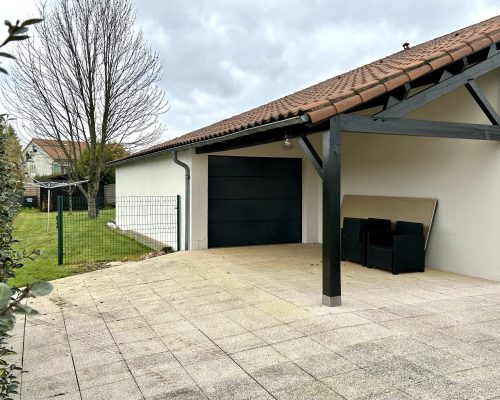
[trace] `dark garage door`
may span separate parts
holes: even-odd
[[[301,242],[301,159],[280,158],[242,157],[209,156],[208,167],[208,243],[209,247],[286,243]]]

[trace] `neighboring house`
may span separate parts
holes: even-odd
[[[323,243],[323,286],[324,304],[338,304],[340,297],[340,203],[342,194],[358,194],[437,198],[439,204],[427,252],[427,264],[441,269],[500,281],[500,206],[500,141],[500,120],[500,15],[488,20],[394,54],[264,105],[114,162],[116,169],[116,196],[153,195],[181,195],[183,246],[192,250],[225,245],[296,242]],[[282,145],[285,137],[290,139],[294,149]]]
[[[27,170],[30,178],[57,175],[63,175],[68,173],[69,162],[67,157],[59,142],[55,140],[51,140],[38,138],[33,138],[24,149],[22,153],[30,155],[30,159],[27,164]],[[62,144],[66,147],[68,151],[71,149],[71,143],[63,140]],[[84,149],[87,145],[83,142],[78,143],[79,149]]]
[[[23,150],[23,156],[29,155],[29,159],[26,165],[28,176],[30,178],[51,177],[55,177],[67,174],[69,163],[67,158],[59,143],[55,140],[51,140],[38,138],[33,138]],[[30,183],[30,179],[24,185],[24,197],[29,198],[30,204],[36,206],[45,207],[43,201],[44,196],[39,187]],[[71,147],[71,142],[63,141],[64,146],[69,150]],[[85,142],[80,142],[78,145],[82,151],[86,146]]]

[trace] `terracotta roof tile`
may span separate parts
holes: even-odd
[[[320,121],[360,105],[380,95],[463,57],[500,41],[500,15],[490,19],[448,34],[402,51],[347,72],[248,111],[184,135],[127,157],[131,158],[216,137],[266,123],[304,114],[308,114],[312,122]]]
[[[471,41],[469,44],[472,48],[475,51],[479,50],[493,44],[493,41],[488,37],[484,37],[477,40]]]
[[[449,52],[450,56],[452,57],[454,61],[458,60],[466,56],[472,52],[473,52],[472,48],[469,46],[467,45]]]
[[[367,101],[387,92],[386,88],[383,84],[379,83],[378,82],[375,86],[371,87],[360,92],[359,94],[363,100],[363,102],[367,102]]]
[[[413,80],[430,72],[434,69],[428,64],[424,64],[420,66],[408,71],[407,74],[409,76],[410,80]]]
[[[65,154],[58,141],[54,140],[37,138],[33,138],[32,141],[36,144],[49,156],[53,159],[59,161],[67,161],[67,158]],[[77,157],[79,157],[81,151],[87,147],[85,142],[78,142],[75,144],[79,147],[79,151],[77,151]],[[71,142],[67,141],[62,141],[63,144],[67,151],[71,152]]]
[[[388,91],[390,91],[396,88],[401,86],[410,80],[406,73],[400,75],[392,77],[387,80],[381,80],[381,81]]]
[[[430,61],[429,60],[429,65],[435,70],[436,70],[453,61],[451,56],[448,54],[444,54]]]
[[[495,43],[499,41],[500,41],[500,31],[496,31],[498,32],[488,34],[489,38]]]

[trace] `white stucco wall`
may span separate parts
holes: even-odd
[[[24,149],[24,153],[25,157],[28,153],[32,156],[27,164],[28,175],[32,178],[36,176],[47,176],[52,175],[53,171],[53,164],[54,160],[43,151],[40,147],[33,143],[31,143]],[[33,152],[33,148],[36,148],[36,152]]]
[[[181,249],[184,249],[184,239],[185,225],[184,221],[185,199],[184,193],[185,183],[185,173],[184,169],[173,162],[171,152],[137,161],[132,163],[122,165],[116,168],[116,188],[117,208],[116,213],[118,226],[130,224],[132,211],[127,211],[125,205],[121,212],[118,199],[129,196],[181,196]],[[191,156],[189,152],[180,152],[179,159],[189,165],[191,164]],[[143,218],[142,227],[136,230],[148,235],[146,227],[148,223],[154,224],[155,220],[148,221],[147,218]],[[147,214],[146,210],[142,210],[143,214]],[[134,199],[128,199],[132,202]]]
[[[496,245],[500,230],[500,184],[500,143],[494,142],[446,139],[416,138],[376,135],[342,134],[342,193],[395,196],[438,197],[439,203],[427,254],[427,264],[437,268],[500,281],[500,246]],[[117,195],[159,195],[184,194],[184,170],[171,162],[171,155],[164,155],[117,167]],[[294,150],[286,151],[277,143],[218,153],[213,155],[276,157],[302,157],[303,175],[303,242],[311,243],[320,242],[322,235],[322,185],[319,176],[304,155],[299,145],[294,140]],[[192,167],[191,249],[203,249],[207,247],[208,191],[208,156],[189,151],[180,153],[180,158]],[[461,88],[412,114],[408,118],[462,122],[489,123],[465,89]],[[500,111],[500,69],[479,79],[478,83],[496,109]],[[322,134],[316,134],[308,137],[321,155]]]
[[[500,234],[500,143],[489,141],[419,138],[376,135],[344,134],[342,140],[342,193],[347,194],[368,194],[393,196],[436,197],[439,202],[427,254],[427,264],[437,268],[500,281],[500,247],[497,240]],[[458,122],[490,123],[463,87],[451,93],[407,116],[409,118]],[[478,84],[494,107],[500,111],[500,69],[479,79]]]

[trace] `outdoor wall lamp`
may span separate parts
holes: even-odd
[[[289,150],[293,149],[293,145],[289,136],[290,135],[285,135],[284,141],[282,146],[283,148],[283,150]]]

